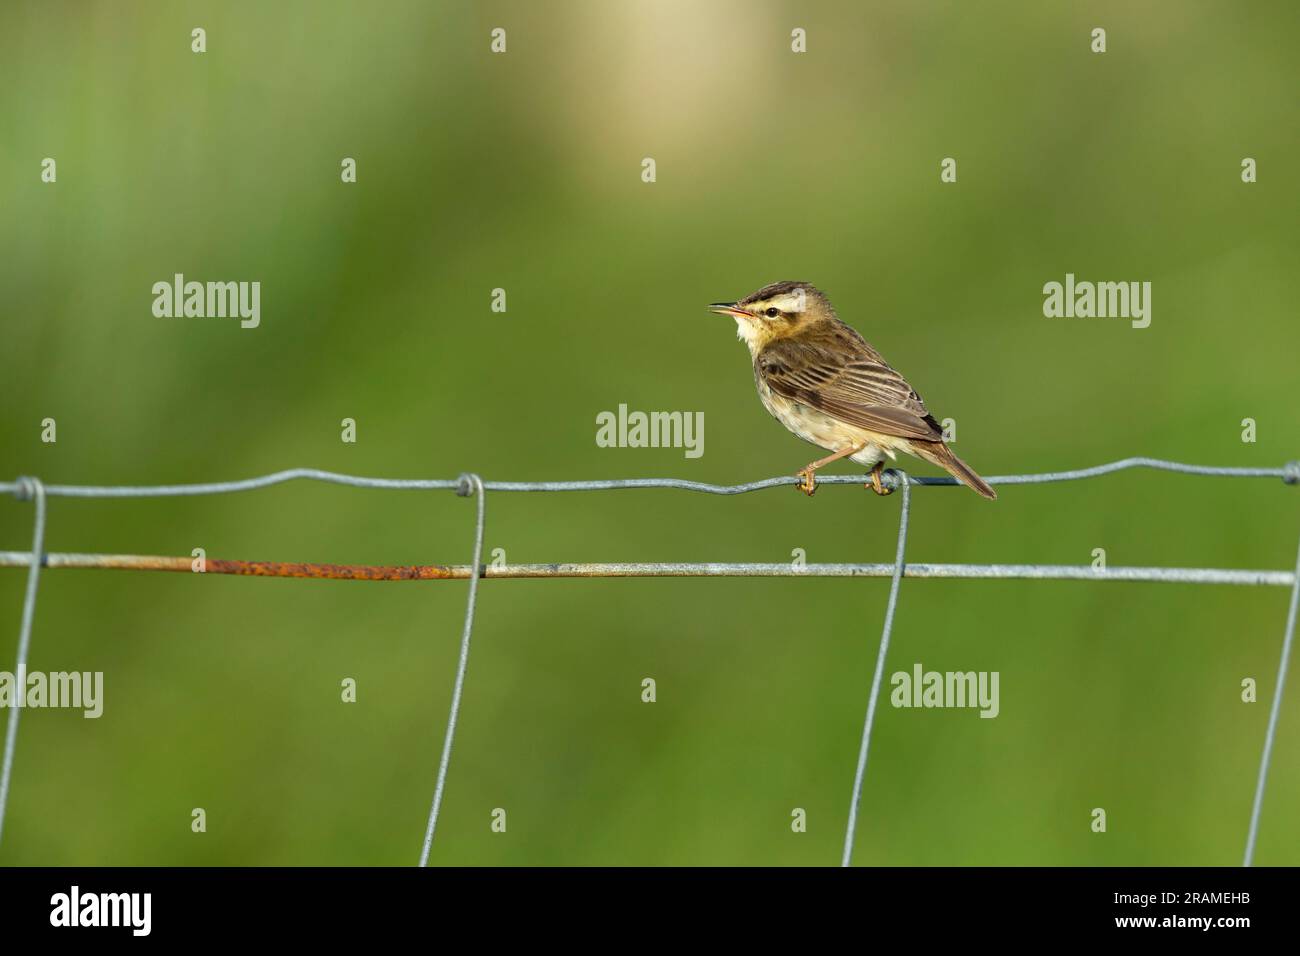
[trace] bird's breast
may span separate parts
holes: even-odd
[[[910,443],[905,439],[880,434],[839,420],[817,409],[774,392],[761,378],[756,376],[756,384],[759,397],[767,411],[791,432],[802,440],[831,451],[839,451],[848,446],[866,445],[863,451],[851,456],[851,460],[870,467],[887,456],[893,458],[896,451],[910,452]]]
[[[791,432],[803,440],[827,449],[838,450],[847,442],[853,442],[861,430],[841,422],[810,406],[793,400],[774,392],[760,378],[757,383],[759,397],[767,411]]]

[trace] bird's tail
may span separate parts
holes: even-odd
[[[911,444],[917,456],[946,470],[958,480],[985,498],[997,499],[996,492],[972,469],[952,452],[946,444],[940,441],[928,442],[913,440]]]

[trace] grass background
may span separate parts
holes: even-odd
[[[919,389],[937,416],[958,419],[958,452],[986,475],[1068,468],[1143,454],[1201,463],[1274,466],[1298,457],[1295,47],[1300,8],[1285,2],[998,3],[389,2],[9,3],[0,8],[0,322],[0,473],[68,483],[163,483],[239,478],[299,465],[384,476],[525,479],[673,476],[728,483],[794,471],[816,455],[762,412],[731,324],[701,307],[785,277],[812,281]],[[58,570],[42,576],[30,668],[105,672],[105,716],[34,710],[24,715],[0,864],[411,864],[418,854],[446,717],[465,597],[465,583],[366,584]],[[448,864],[834,864],[888,585],[884,580],[486,581],[434,862]],[[887,864],[1237,864],[1242,849],[1286,609],[1285,589],[1024,582],[905,581],[888,669],[999,670],[1002,714],[882,709],[863,801],[856,862]],[[916,493],[908,554],[914,561],[1087,563],[1101,546],[1112,564],[1292,568],[1300,497],[1281,483],[1128,473],[1081,484],[1006,489],[996,504],[945,488]],[[488,498],[487,546],[515,561],[713,561],[889,561],[899,503],[841,486],[809,500],[783,489],[729,499],[656,491]],[[473,504],[447,493],[383,492],[297,484],[237,496],[151,501],[51,501],[47,549],[335,562],[460,563],[470,558]],[[1041,286],[1070,272],[1082,279],[1152,281],[1153,324],[1043,318]],[[1284,711],[1256,861],[1300,864],[1300,706]],[[174,275],[262,282],[262,322],[153,318],[151,285]],[[704,412],[705,454],[595,446],[595,415],[618,407]],[[0,571],[4,657],[12,661],[25,573]],[[31,505],[0,500],[0,548],[29,548]],[[1240,702],[1242,678],[1259,681],[1260,703]],[[495,26],[508,29],[508,53],[488,52]],[[342,157],[357,159],[358,183],[340,183]],[[958,183],[938,181],[945,156],[958,159]],[[1107,809],[1108,833],[1089,831],[1092,807]],[[357,419],[358,443],[340,442],[341,418]],[[191,808],[207,809],[208,833],[190,832]],[[807,29],[808,53],[789,52],[793,27]],[[357,679],[358,703],[340,703],[342,678]],[[1106,54],[1089,52],[1094,26],[1108,29]],[[1244,156],[1258,160],[1259,182],[1240,182]],[[488,310],[494,287],[507,289],[508,313]],[[39,181],[45,156],[58,160],[58,183]],[[57,444],[39,441],[44,417],[58,420]],[[640,703],[645,676],[657,679],[658,703]],[[808,832],[791,833],[792,808],[807,809]],[[207,53],[190,52],[193,27],[207,29]],[[506,834],[488,829],[495,807],[508,810]],[[656,158],[658,182],[640,181],[645,156]],[[1240,440],[1244,417],[1258,421],[1258,441]]]

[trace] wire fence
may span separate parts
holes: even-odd
[[[1252,865],[1300,601],[1300,547],[1294,570],[1142,567],[1095,568],[1091,566],[976,564],[907,564],[905,554],[913,487],[958,486],[952,477],[915,477],[898,470],[886,470],[881,481],[888,490],[901,492],[896,556],[891,564],[660,563],[483,565],[482,559],[487,492],[580,492],[633,489],[674,489],[725,496],[799,484],[796,476],[782,476],[736,485],[720,485],[677,479],[631,479],[525,482],[486,481],[470,473],[455,479],[396,479],[361,477],[312,469],[293,469],[240,481],[152,486],[46,485],[31,476],[0,484],[0,492],[34,504],[32,547],[28,552],[0,551],[0,567],[27,567],[15,673],[24,688],[41,570],[61,568],[108,569],[193,572],[195,560],[185,557],[44,552],[47,498],[147,498],[222,494],[256,490],[296,480],[312,480],[355,487],[396,490],[449,490],[478,500],[471,564],[463,565],[380,566],[204,559],[204,573],[358,580],[469,580],[469,589],[452,697],[419,864],[427,865],[436,832],[464,689],[480,578],[663,577],[890,577],[891,584],[866,710],[847,819],[841,866],[851,865],[863,784],[868,764],[873,725],[903,578],[1001,578],[1157,582],[1290,587],[1290,602],[1247,832],[1243,866]],[[1277,469],[1200,466],[1143,457],[1135,457],[1079,470],[989,477],[990,485],[1042,484],[1095,478],[1135,468],[1226,478],[1273,478],[1300,485],[1300,462],[1289,462]],[[3,834],[22,706],[10,707],[0,777],[0,840]],[[817,485],[862,484],[865,478],[850,476],[819,476]]]

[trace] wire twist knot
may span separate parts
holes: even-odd
[[[28,501],[33,499],[44,490],[41,481],[37,478],[29,476],[21,476],[16,479],[14,494],[16,499],[20,501]]]
[[[1291,461],[1284,464],[1283,469],[1283,479],[1286,484],[1300,484],[1300,461]]]
[[[481,479],[477,474],[471,473],[462,473],[457,480],[456,495],[463,497],[467,497],[471,496],[477,492],[481,493],[483,489],[483,484]]]
[[[881,485],[892,490],[897,490],[908,481],[906,473],[898,469],[890,468],[882,470],[881,477]]]

